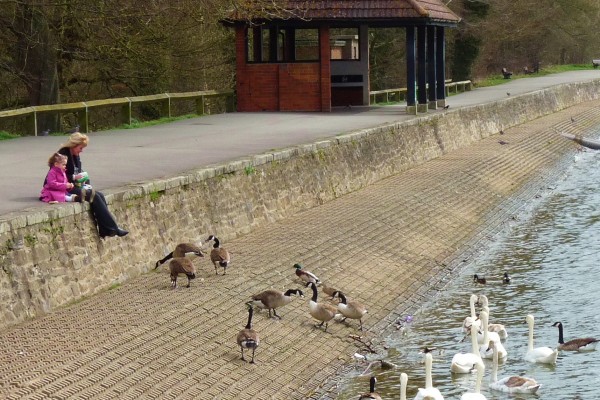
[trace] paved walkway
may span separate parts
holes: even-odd
[[[101,190],[156,178],[171,176],[181,172],[254,154],[259,154],[271,150],[314,141],[355,130],[390,122],[406,120],[416,117],[404,113],[404,106],[356,107],[350,110],[339,110],[329,113],[238,113],[215,115],[181,121],[170,124],[131,130],[120,130],[92,133],[91,143],[82,156],[85,168],[90,174],[95,187]],[[37,199],[47,168],[47,160],[51,153],[59,148],[66,137],[31,137],[0,142],[0,216],[30,207],[41,207]],[[583,81],[600,78],[600,70],[587,70],[562,73],[535,78],[516,79],[499,86],[483,88],[449,97],[448,104],[453,108],[481,104],[505,98],[508,91],[513,96],[565,83]]]
[[[508,130],[501,138],[510,144],[501,146],[493,136],[326,204],[268,226],[225,244],[235,256],[227,276],[214,276],[211,262],[199,259],[200,275],[190,289],[170,290],[168,273],[163,268],[115,289],[0,333],[0,399],[303,399],[335,396],[326,392],[330,378],[349,363],[358,346],[352,335],[360,334],[366,342],[394,323],[396,317],[419,308],[423,294],[457,276],[454,268],[460,264],[457,251],[477,248],[517,212],[524,202],[513,199],[533,199],[540,191],[540,180],[548,179],[574,147],[568,140],[557,140],[550,127],[577,133],[570,116],[589,125],[600,125],[600,102],[583,104]],[[314,327],[308,311],[308,299],[297,299],[279,311],[282,320],[269,319],[266,313],[257,313],[254,324],[262,339],[255,366],[240,361],[235,336],[247,321],[243,302],[252,294],[268,288],[296,288],[292,265],[298,261],[314,272],[325,282],[338,287],[370,307],[363,334],[358,332],[355,324],[332,323],[326,333]]]

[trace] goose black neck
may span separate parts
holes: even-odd
[[[310,285],[313,293],[312,297],[312,301],[316,303],[317,301],[317,295],[318,297],[317,289],[315,284],[311,282]]]
[[[213,247],[216,248],[218,248],[220,245],[219,239],[217,237],[213,237],[214,243]]]
[[[299,290],[295,289],[289,289],[283,294],[288,297],[293,294],[298,294]]]
[[[558,339],[559,344],[564,344],[563,329],[562,323],[559,322],[559,323],[554,324],[558,327],[559,333],[559,341]]]
[[[253,311],[253,307],[249,307],[248,312],[248,321],[245,327],[247,329],[251,329],[252,327],[252,321]]]
[[[373,375],[370,379],[370,392],[373,393],[375,392],[376,380],[376,379]]]
[[[343,293],[338,291],[337,294],[338,292],[338,296],[340,299],[342,304],[347,304],[347,300],[344,294]]]

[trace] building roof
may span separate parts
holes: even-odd
[[[345,21],[364,22],[373,25],[381,24],[388,25],[402,21],[441,22],[456,25],[461,19],[448,8],[442,0],[285,0],[281,1],[273,0],[251,0],[244,2],[244,6],[240,6],[231,12],[224,22],[235,23],[246,23],[250,21],[314,21],[341,22]]]

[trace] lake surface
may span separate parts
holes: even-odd
[[[490,399],[600,400],[600,344],[595,352],[561,352],[556,366],[529,363],[522,359],[527,350],[528,330],[525,318],[528,313],[535,316],[535,346],[555,347],[558,341],[558,330],[551,324],[561,320],[565,330],[565,341],[578,337],[600,337],[600,152],[590,150],[576,154],[563,176],[557,176],[556,183],[535,208],[518,216],[519,222],[461,272],[439,297],[425,305],[412,320],[385,341],[391,347],[384,360],[394,363],[397,369],[382,370],[374,366],[371,371],[378,379],[377,391],[385,399],[399,399],[399,374],[404,371],[409,377],[407,399],[413,399],[419,387],[424,387],[424,370],[422,346],[434,347],[433,383],[447,399],[459,399],[461,394],[474,389],[476,374],[452,375],[449,367],[454,353],[471,351],[470,339],[463,341],[462,322],[469,313],[469,298],[471,294],[484,294],[489,298],[490,322],[503,323],[508,329],[508,338],[503,342],[509,357],[499,368],[498,379],[510,375],[524,375],[536,379],[542,386],[536,395],[513,395],[491,391],[488,387],[492,365],[490,360],[484,360],[486,369],[481,392]],[[356,399],[361,393],[368,392],[370,373],[360,376],[369,363],[357,360],[356,373],[347,378],[337,400]],[[473,273],[484,275],[488,281],[485,286],[473,283]],[[507,270],[513,280],[509,285],[502,284],[502,273]]]

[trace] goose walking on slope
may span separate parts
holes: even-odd
[[[214,235],[210,235],[207,240],[207,242],[214,241],[213,248],[211,251],[210,256],[212,262],[215,268],[215,272],[218,276],[218,266],[221,266],[223,269],[223,275],[227,274],[226,273],[226,269],[230,263],[231,259],[229,252],[224,248],[220,246],[220,242],[218,238]]]
[[[340,302],[337,307],[338,311],[344,316],[344,320],[348,318],[353,319],[358,319],[360,323],[360,330],[363,331],[362,318],[368,311],[365,306],[361,303],[357,301],[352,301],[348,302],[345,296],[341,291],[336,292],[340,300]]]
[[[580,338],[573,339],[568,341],[569,342],[564,342],[563,331],[563,326],[561,322],[556,322],[551,326],[557,327],[559,332],[558,349],[566,351],[578,351],[582,352],[595,350],[596,345],[600,340],[592,337]]]
[[[321,322],[318,326],[321,327],[325,324],[325,331],[327,331],[328,323],[330,321],[337,315],[337,308],[332,305],[324,303],[317,303],[318,296],[316,284],[313,282],[308,282],[307,285],[311,287],[313,294],[311,299],[309,303],[309,312],[311,316]]]
[[[194,256],[201,257],[205,257],[200,247],[193,243],[179,243],[174,250],[161,259],[156,262],[154,269],[158,268],[160,265],[173,258]]]
[[[267,309],[269,313],[269,318],[271,318],[271,311],[273,311],[273,315],[281,320],[281,317],[276,313],[276,309],[284,306],[288,304],[292,301],[292,295],[298,295],[301,297],[305,297],[302,291],[298,289],[289,289],[285,292],[281,292],[277,290],[270,289],[251,296],[252,301],[255,306],[262,309]]]
[[[241,360],[246,361],[244,355],[244,349],[252,349],[252,358],[250,363],[255,364],[255,351],[260,343],[260,339],[258,334],[252,327],[253,306],[249,303],[246,303],[248,310],[248,319],[245,328],[241,330],[238,334],[236,338],[237,343],[240,347],[241,351]]]
[[[525,360],[529,362],[547,364],[555,364],[558,356],[558,349],[552,349],[549,347],[540,347],[534,348],[534,341],[533,337],[534,325],[534,316],[530,314],[525,317],[529,328],[528,345],[528,350],[525,356]]]

